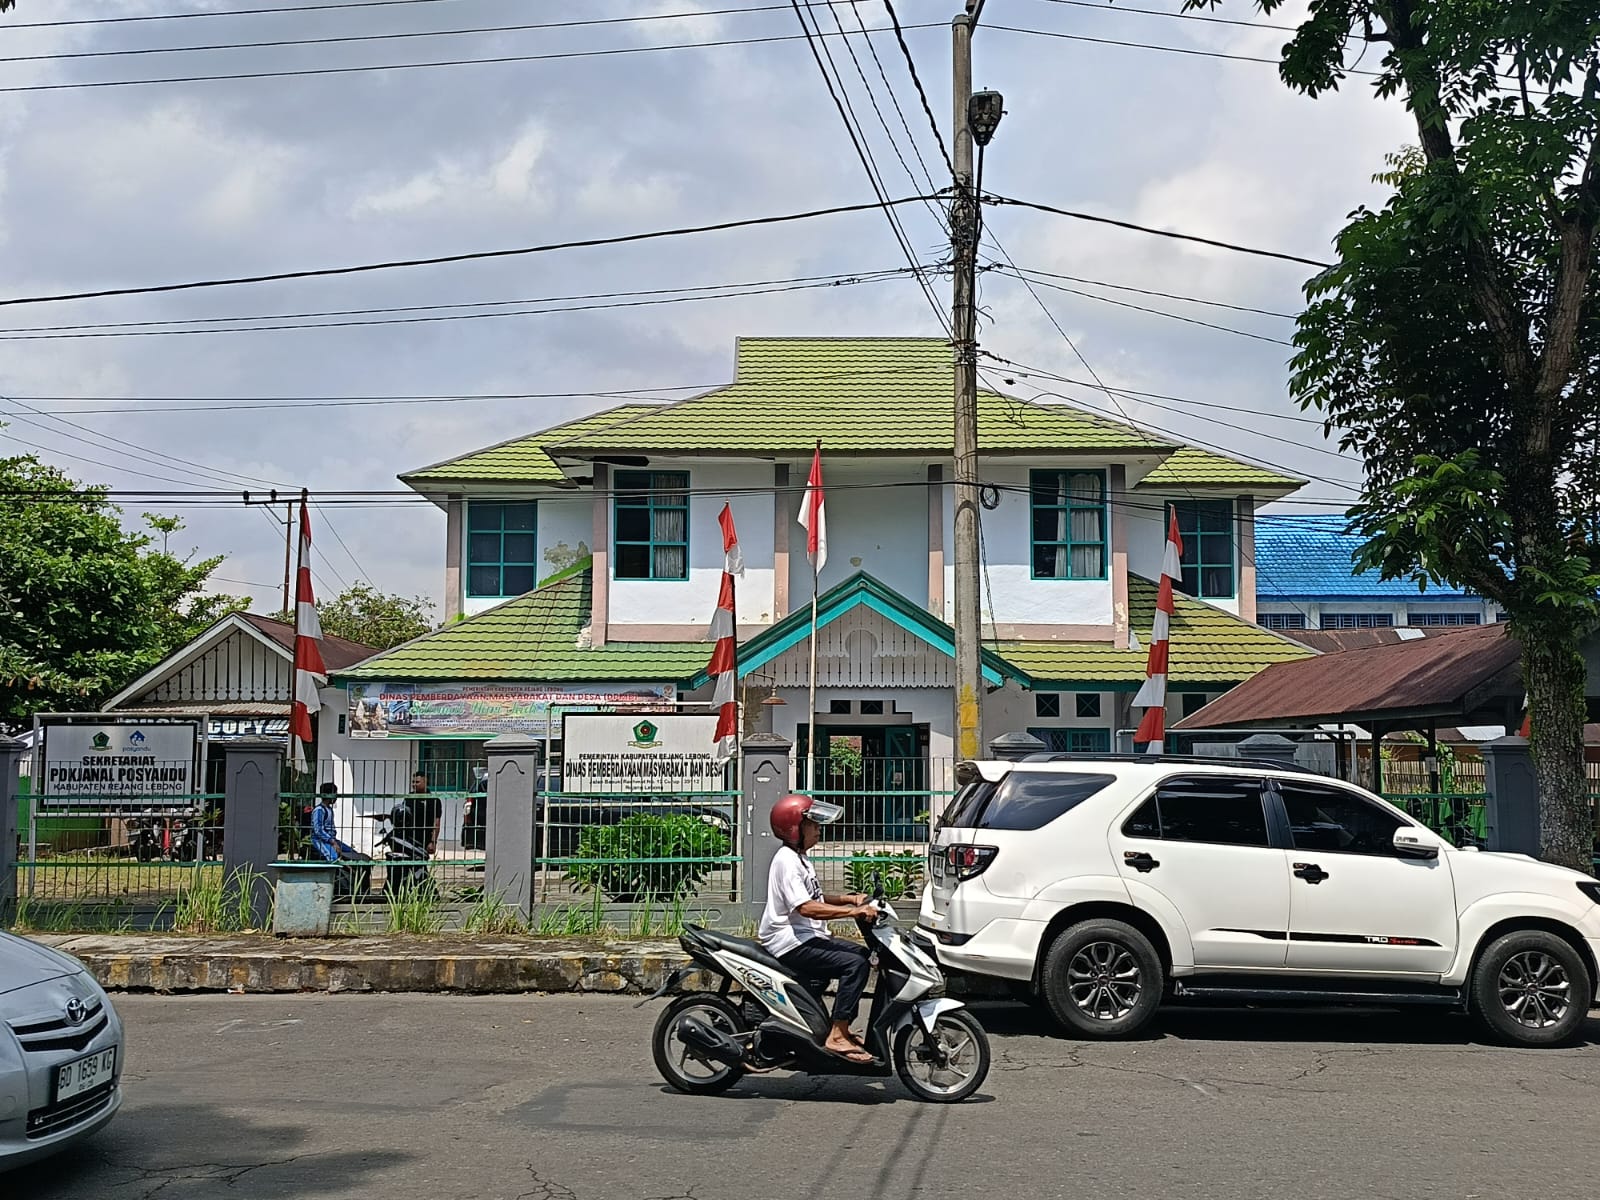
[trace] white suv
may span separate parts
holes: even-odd
[[[1461,850],[1368,791],[1317,775],[1245,760],[1044,756],[1039,761],[962,763],[958,789],[934,833],[919,925],[951,970],[1012,980],[1041,999],[1061,1024],[1082,1037],[1127,1037],[1146,1025],[1165,996],[1190,997],[1212,1003],[1294,1001],[1379,1004],[1434,1004],[1471,1010],[1498,1039],[1534,1047],[1561,1043],[1576,1036],[1594,999],[1600,941],[1600,881],[1520,855]]]

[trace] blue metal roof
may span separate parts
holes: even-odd
[[[1462,590],[1430,584],[1425,592],[1419,593],[1417,584],[1405,579],[1383,581],[1375,570],[1356,575],[1351,558],[1364,539],[1358,534],[1345,532],[1348,519],[1339,515],[1275,515],[1257,516],[1255,528],[1255,553],[1257,569],[1257,595],[1259,600],[1313,600],[1323,598],[1356,598],[1404,601],[1463,599],[1470,594]]]

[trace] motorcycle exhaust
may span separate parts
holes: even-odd
[[[703,1055],[727,1066],[736,1067],[743,1066],[745,1059],[745,1050],[741,1043],[695,1017],[686,1016],[678,1024],[678,1033],[683,1042]]]

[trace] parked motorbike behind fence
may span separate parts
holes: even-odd
[[[198,811],[192,807],[160,813],[150,810],[128,817],[126,821],[131,852],[139,862],[149,862],[162,858],[177,862],[193,862],[201,855],[203,829]]]
[[[373,845],[375,854],[373,862],[380,853],[385,866],[384,893],[393,896],[408,888],[423,892],[433,888],[432,875],[424,862],[428,857],[425,847],[411,845],[400,833],[397,820],[403,806],[397,805],[393,809],[379,813],[360,814],[366,819],[378,822]]]
[[[673,1088],[692,1094],[720,1094],[748,1075],[784,1068],[810,1074],[886,1077],[894,1071],[917,1099],[948,1104],[969,1098],[982,1085],[990,1065],[990,1047],[984,1029],[960,1001],[939,997],[944,977],[931,957],[901,935],[879,884],[876,890],[877,917],[857,919],[867,947],[877,955],[878,971],[868,1018],[866,1048],[875,1057],[871,1063],[854,1063],[824,1047],[831,1021],[820,997],[757,942],[692,926],[679,940],[695,964],[677,970],[642,1005],[665,994],[685,976],[702,969],[723,977],[717,992],[694,992],[676,998],[657,1020],[651,1040],[656,1068]]]

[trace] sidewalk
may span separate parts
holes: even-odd
[[[292,939],[261,935],[204,936],[64,934],[29,936],[81,959],[102,986],[115,991],[186,993],[402,992],[492,994],[535,992],[652,993],[675,970],[689,961],[675,941],[601,941],[580,939],[359,936],[323,939]],[[951,995],[993,994],[1000,986],[951,977],[948,987]],[[691,976],[682,983],[686,989],[714,984],[713,980]]]

